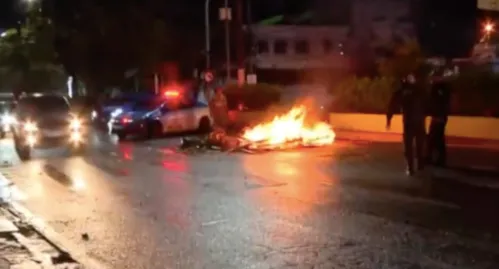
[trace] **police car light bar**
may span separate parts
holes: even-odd
[[[171,91],[165,91],[163,95],[166,97],[170,98],[174,97],[172,98],[175,98],[180,96],[180,93],[177,91],[173,91],[169,90]]]

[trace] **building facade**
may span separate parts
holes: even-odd
[[[351,63],[358,60],[354,58],[377,58],[384,57],[389,50],[397,43],[401,43],[416,39],[416,27],[413,19],[414,11],[414,0],[315,0],[313,5],[314,17],[309,25],[254,25],[252,29],[257,49],[252,61],[257,68],[270,69],[340,68],[351,68]]]
[[[344,49],[348,40],[348,34],[349,28],[345,26],[340,27],[328,26],[308,26],[286,25],[276,25],[270,26],[258,25],[253,27],[253,33],[256,38],[256,55],[253,59],[253,63],[257,68],[266,69],[281,69],[328,68],[342,68],[347,64],[347,60]]]

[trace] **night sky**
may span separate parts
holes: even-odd
[[[294,14],[302,12],[308,8],[307,4],[313,1],[307,1],[267,0],[252,0],[253,15],[255,20],[272,16],[277,14],[288,13]],[[445,17],[451,19],[458,19],[463,16],[466,17],[475,12],[468,7],[476,5],[476,0],[441,0],[437,1],[433,0],[421,0],[429,4],[424,4],[425,8],[430,8],[441,14]],[[16,19],[15,11],[21,0],[0,0],[0,27],[6,27],[14,23]],[[189,0],[193,2],[192,7],[205,1]],[[204,8],[200,5],[200,9]]]
[[[302,12],[307,9],[307,1],[297,1],[275,0],[270,1],[268,0],[252,0],[253,15],[255,20],[262,19],[278,14],[285,12],[293,14]],[[24,0],[0,0],[0,28],[7,27],[16,21],[16,16],[14,11],[16,10],[16,6],[19,2]],[[193,2],[192,7],[200,3],[199,10],[203,10],[204,5],[200,2],[204,2],[205,1],[187,0],[183,0]]]
[[[455,32],[452,37],[447,37],[446,40],[453,39],[453,42],[462,43],[467,43],[474,42],[476,36],[477,14],[483,14],[476,11],[476,0],[419,0],[422,8],[418,27],[420,33],[423,33],[424,37],[420,36],[423,43],[438,37],[442,34],[450,31]],[[276,15],[281,14],[298,14],[307,10],[308,6],[312,1],[266,0],[250,0],[252,4],[252,20],[256,21]],[[0,0],[0,28],[6,28],[12,25],[18,19],[14,12],[23,0]],[[188,9],[194,9],[199,6],[195,16],[203,15],[204,0],[182,0],[191,2]],[[442,43],[442,48],[437,51],[448,49],[449,45]],[[211,5],[218,5],[219,0],[214,0]]]
[[[1,1],[0,2],[0,28],[6,27],[10,25],[14,20],[15,22],[15,18],[13,15],[14,6],[13,5],[14,1],[12,0],[3,0]]]

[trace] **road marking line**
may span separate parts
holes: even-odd
[[[222,219],[220,220],[216,220],[202,223],[202,226],[206,227],[207,226],[211,226],[216,225],[222,223],[224,223],[228,221],[227,219]]]

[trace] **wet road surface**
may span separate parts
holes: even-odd
[[[85,156],[67,156],[60,150],[45,151],[36,155],[34,160],[22,164],[18,159],[9,139],[0,141],[0,172],[15,183],[21,191],[15,198],[71,242],[85,249],[91,257],[113,268],[355,268],[499,268],[498,204],[496,192],[448,183],[445,179],[429,179],[428,175],[413,179],[405,178],[401,149],[399,144],[337,142],[332,147],[251,155],[211,152],[184,154],[176,150],[177,138],[154,141],[118,143],[103,135],[96,135],[92,140],[92,147]],[[498,168],[499,152],[457,148],[450,151],[451,161],[460,166],[473,164]]]

